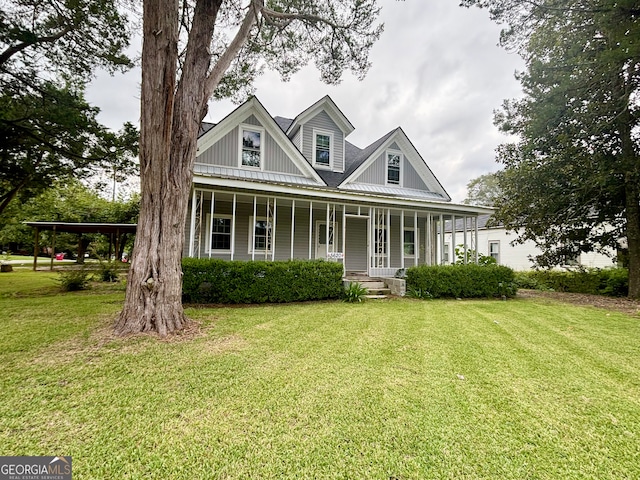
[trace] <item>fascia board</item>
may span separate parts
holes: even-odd
[[[294,120],[287,130],[287,135],[291,134],[297,125],[301,125],[305,123],[323,110],[327,112],[327,113],[334,122],[342,131],[345,137],[355,130],[355,128],[329,96],[325,96],[317,102],[299,114]]]

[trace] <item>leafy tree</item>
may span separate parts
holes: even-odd
[[[76,180],[55,181],[52,186],[36,196],[28,199],[23,203],[15,202],[0,215],[0,244],[3,248],[14,251],[24,250],[33,251],[33,230],[23,223],[29,221],[88,222],[107,223],[136,223],[139,211],[139,196],[114,201],[109,201]],[[78,244],[83,252],[91,242],[102,242],[101,236],[90,234],[59,234],[56,243],[71,251],[76,251]],[[47,232],[42,232],[43,244],[47,242]],[[124,240],[119,243],[124,247]]]
[[[519,136],[518,142],[502,145],[498,151],[498,160],[505,167],[499,174],[499,185],[503,193],[498,202],[496,218],[507,227],[521,231],[519,241],[534,240],[545,251],[537,260],[540,265],[553,265],[579,253],[618,247],[619,238],[626,238],[629,256],[629,297],[640,298],[640,206],[639,107],[638,100],[640,76],[640,7],[636,0],[578,0],[522,2],[514,0],[465,0],[463,4],[475,4],[489,8],[494,19],[509,24],[500,37],[503,44],[520,52],[526,61],[526,71],[519,75],[525,95],[522,100],[506,101],[495,121],[505,132]]]
[[[467,196],[463,202],[464,204],[475,205],[492,206],[497,202],[501,195],[501,191],[498,184],[498,177],[496,173],[488,173],[471,180],[467,185]]]
[[[109,166],[115,162],[126,163],[132,155],[137,155],[137,143],[132,125],[126,125],[119,134],[111,133],[96,121],[98,109],[87,104],[83,97],[84,83],[91,77],[94,67],[104,67],[111,71],[128,68],[132,62],[121,52],[128,44],[127,20],[114,0],[82,1],[59,1],[14,0],[3,2],[0,14],[0,193],[0,213],[18,194],[26,198],[40,192],[58,178],[81,178],[96,168]]]
[[[381,26],[375,26],[378,9],[375,0],[276,0],[267,3],[263,0],[197,0],[181,2],[177,0],[143,0],[142,96],[140,158],[142,199],[140,217],[123,310],[116,325],[116,331],[121,334],[144,331],[156,331],[163,335],[184,328],[186,321],[181,302],[181,254],[183,250],[186,215],[199,126],[206,113],[208,100],[212,97],[221,98],[250,92],[251,81],[267,66],[276,70],[286,79],[313,58],[323,80],[329,83],[337,83],[346,68],[361,77],[368,71],[368,51],[381,32]]]

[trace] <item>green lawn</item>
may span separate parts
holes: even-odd
[[[72,455],[74,479],[266,479],[271,478],[392,479],[640,479],[640,319],[594,308],[570,306],[548,300],[474,301],[419,301],[407,299],[357,304],[335,302],[218,309],[188,309],[188,314],[203,325],[200,334],[164,342],[148,336],[113,340],[109,327],[123,299],[122,286],[97,285],[91,292],[56,293],[53,273],[13,272],[0,277],[0,455]]]

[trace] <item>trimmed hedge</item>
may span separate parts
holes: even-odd
[[[563,292],[594,294],[621,297],[628,295],[628,271],[623,268],[609,268],[605,269],[591,269],[571,271],[544,270],[538,271],[519,272],[516,279],[518,287],[542,290],[551,290]]]
[[[183,301],[190,303],[223,303],[227,304],[252,303],[277,303],[342,298],[344,291],[342,280],[343,269],[342,264],[320,260],[306,261],[230,261],[215,259],[202,259],[186,258],[182,260],[183,276]]]
[[[496,265],[478,265],[474,264],[460,265],[424,266],[411,267],[406,271],[407,290],[426,292],[433,298],[447,297],[454,298],[512,297],[516,295],[515,277],[514,271],[508,267]]]

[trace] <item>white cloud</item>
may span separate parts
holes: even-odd
[[[523,68],[521,59],[497,46],[500,28],[489,20],[486,11],[460,8],[453,0],[381,0],[382,11],[381,19],[385,24],[385,31],[371,53],[372,67],[362,83],[347,72],[339,86],[328,86],[320,83],[318,72],[311,66],[303,69],[287,83],[282,83],[276,73],[267,71],[256,83],[256,95],[271,114],[293,117],[326,94],[330,95],[357,129],[347,139],[363,148],[397,126],[402,127],[455,202],[464,200],[468,180],[498,168],[494,160],[494,149],[506,139],[492,123],[494,110],[500,107],[503,99],[520,96],[520,88],[513,76],[514,70]],[[117,130],[124,121],[139,122],[139,69],[124,76],[99,75],[87,93],[87,98],[102,109],[100,120]],[[211,103],[207,120],[219,121],[236,107],[228,101]]]

